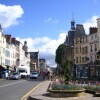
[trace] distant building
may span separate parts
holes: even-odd
[[[46,60],[44,59],[39,59],[39,63],[40,71],[44,70],[46,66]]]
[[[31,60],[30,65],[31,71],[39,71],[39,51],[37,52],[27,52],[30,53],[30,58]]]

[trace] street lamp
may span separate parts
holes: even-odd
[[[70,45],[66,45],[67,51],[67,55],[70,55],[66,57],[68,58],[66,59],[70,59],[71,65],[71,70],[70,68],[71,73],[71,77],[75,80],[76,80],[77,74],[77,65],[75,64],[74,53],[74,46]]]

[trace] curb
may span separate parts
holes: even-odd
[[[44,82],[46,81],[44,81],[42,82],[37,85],[27,93],[22,97],[21,96],[21,100],[38,100],[36,99],[29,99],[32,97],[30,95],[34,92],[35,92],[36,89]]]
[[[0,80],[4,80],[5,79],[0,79]]]
[[[40,98],[35,97],[31,95],[29,96],[28,96],[27,100],[43,100],[43,97],[42,99]],[[39,85],[45,84],[46,81],[45,81],[43,82],[41,82],[43,83]],[[46,91],[48,91],[48,88],[46,88]],[[50,84],[49,85],[50,87]]]

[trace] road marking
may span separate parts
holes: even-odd
[[[45,81],[42,82],[35,86],[35,87],[22,97],[21,96],[21,100],[27,100],[27,98],[30,94],[31,96],[31,92],[32,93]]]
[[[7,85],[0,86],[0,88],[3,87],[9,86],[15,84],[20,83],[25,81],[27,80],[23,80],[23,81],[16,82],[9,84],[5,84]]]

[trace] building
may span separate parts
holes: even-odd
[[[100,28],[99,24],[100,26],[100,19],[97,19],[97,28],[95,27],[90,27],[89,31],[89,35],[85,35],[84,32],[85,34],[83,27],[82,29],[82,24],[80,27],[79,24],[76,28],[75,32],[74,45],[74,55],[75,63],[77,66],[76,70],[75,68],[76,72],[76,77],[79,78],[85,78],[94,79],[98,79],[100,77],[99,73],[100,73],[99,65],[97,65],[97,56],[99,52],[100,48],[100,36],[99,29],[100,31],[99,27]],[[78,28],[78,32],[77,30]],[[80,32],[79,30],[80,28]]]
[[[86,71],[87,69],[86,65],[87,67],[87,63],[88,59],[87,61],[88,57],[88,40],[87,36],[82,36],[80,37],[76,37],[74,40],[74,64],[77,65],[76,72],[76,76],[77,78],[86,77],[87,75]]]
[[[33,71],[39,71],[39,51],[37,52],[29,52],[30,54],[30,61],[31,59],[30,64],[30,70]]]
[[[17,67],[15,66],[19,66],[19,61],[18,63],[19,55],[20,55],[19,52],[19,41],[15,39],[17,38],[14,38],[10,35],[5,34],[7,35],[5,35],[6,39],[6,60],[7,58],[6,63],[5,65],[10,68],[8,69],[11,70],[9,69],[13,70]]]
[[[43,71],[46,67],[46,60],[44,59],[39,59],[39,68],[40,66],[39,70],[40,68],[40,72]]]
[[[5,55],[6,49],[6,39],[4,33],[3,35],[1,24],[0,27],[0,79],[2,76],[3,70],[4,72],[7,68],[5,65],[6,53]]]
[[[24,42],[24,46],[20,41],[19,44],[19,59],[16,60],[20,63],[19,64],[18,68],[26,67],[24,68],[28,71],[27,72],[31,73],[30,72],[30,53],[28,53],[28,49],[27,42],[27,41]],[[27,49],[26,50],[26,48],[27,48]]]

